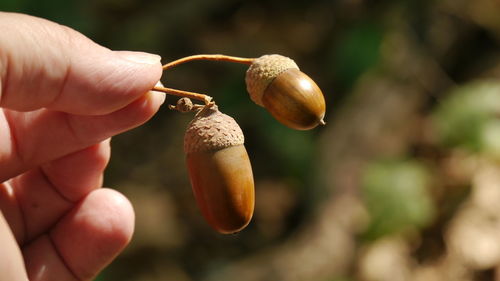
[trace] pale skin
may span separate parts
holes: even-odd
[[[91,280],[118,255],[130,241],[134,227],[134,212],[128,200],[116,190],[102,188],[103,173],[110,156],[110,137],[141,125],[155,114],[164,100],[164,93],[147,92],[160,80],[162,69],[159,56],[133,52],[114,52],[98,45],[76,31],[49,21],[20,14],[0,13],[0,247],[0,281],[40,280]]]

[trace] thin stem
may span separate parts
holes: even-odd
[[[251,63],[256,59],[252,58],[246,58],[230,56],[219,54],[202,54],[198,55],[194,55],[182,58],[163,65],[163,70],[166,70],[176,66],[180,64],[192,61],[199,60],[222,61],[238,63],[249,65],[253,64]]]
[[[173,96],[186,97],[192,99],[203,101],[206,105],[210,104],[212,101],[212,97],[203,94],[192,92],[175,89],[158,86],[154,86],[152,90],[162,92],[168,94],[175,95]]]

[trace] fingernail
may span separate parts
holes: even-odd
[[[165,94],[161,92],[155,91],[150,91],[150,96],[157,100],[158,100],[159,103],[162,104],[164,103],[166,98],[166,94]],[[155,86],[159,86],[163,87],[163,85],[160,80]]]
[[[150,94],[151,95],[150,97],[158,102],[160,105],[164,103],[166,99],[166,95],[163,93],[157,92],[155,91],[151,91]]]
[[[122,51],[116,51],[117,54],[121,57],[129,61],[131,61],[135,63],[148,64],[153,65],[158,63],[161,61],[161,57],[159,55],[142,52]]]

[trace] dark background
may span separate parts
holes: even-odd
[[[256,186],[256,210],[251,224],[237,235],[219,235],[210,228],[199,213],[190,188],[182,148],[184,130],[192,115],[171,111],[165,106],[148,124],[113,138],[113,155],[104,183],[126,194],[136,209],[136,231],[130,247],[96,279],[102,281],[127,280],[150,281],[232,280],[383,281],[500,280],[500,60],[500,2],[493,0],[426,0],[402,1],[380,0],[299,1],[187,0],[183,1],[99,0],[1,0],[0,9],[40,16],[74,28],[100,44],[112,49],[145,51],[160,54],[164,63],[192,54],[215,53],[247,57],[276,53],[291,57],[322,89],[327,102],[326,126],[309,131],[293,131],[278,123],[263,109],[252,103],[246,93],[244,81],[245,66],[227,63],[193,62],[165,72],[162,81],[166,86],[205,93],[215,98],[221,110],[235,118],[245,133],[247,149],[252,162]],[[177,99],[168,97],[167,103],[174,104]]]

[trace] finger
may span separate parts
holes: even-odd
[[[1,251],[0,258],[0,270],[1,274],[0,278],[3,280],[22,281],[26,281],[27,277],[26,272],[20,250],[16,241],[8,225],[1,212],[0,213],[0,247]]]
[[[109,140],[48,163],[41,168],[32,170],[12,180],[0,187],[0,208],[5,215],[18,242],[22,244],[45,232],[50,228],[81,199],[93,190],[101,187],[102,175],[109,158]]]
[[[96,44],[81,34],[71,29],[43,19],[25,15],[0,12],[0,28],[2,32],[0,39],[0,106],[19,111],[30,111],[41,108],[47,108],[77,114],[105,114],[116,110],[128,104],[152,88],[161,76],[162,69],[159,56],[145,53],[127,52],[114,52]]]
[[[64,277],[56,279],[61,281],[72,280],[90,280],[98,274],[130,241],[134,227],[134,215],[132,207],[127,199],[118,192],[108,189],[99,189],[91,193],[56,225],[49,235],[44,235],[26,246],[23,250],[29,277],[36,281],[53,280],[60,274]]]
[[[0,166],[4,168],[0,170],[0,181],[8,179],[36,166],[99,142],[117,134],[141,125],[152,117],[157,111],[165,98],[163,94],[155,92],[150,92],[124,108],[112,113],[101,116],[92,116],[74,115],[46,110],[42,110],[26,113],[22,113],[15,111],[4,110],[4,122],[2,122],[2,116],[0,111],[0,132],[4,132],[6,136],[0,139]]]

